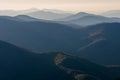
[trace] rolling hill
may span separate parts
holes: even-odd
[[[1,41],[0,42],[0,79],[3,80],[35,80],[56,80],[109,80],[107,79],[111,80],[117,78],[118,74],[116,71],[110,70],[112,69],[101,65],[95,64],[91,62],[84,59],[82,59],[78,57],[72,56],[59,52],[40,53],[34,53],[18,47],[8,43]]]
[[[61,24],[49,21],[25,21],[17,18],[5,17],[0,17],[0,40],[2,40],[16,45],[30,50],[36,52],[56,51],[59,51],[66,52],[73,55],[78,55],[94,62],[97,63],[109,65],[120,65],[119,59],[120,55],[119,56],[120,50],[120,37],[119,39],[120,32],[119,34],[120,27],[120,23],[106,23],[89,26],[80,28],[79,29],[73,28],[68,25]],[[22,19],[24,19],[23,16]]]
[[[79,50],[81,54],[80,55],[85,57],[86,58],[98,63],[111,64],[115,65],[120,64],[119,60],[120,54],[119,55],[120,51],[120,38],[118,37],[120,34],[119,29],[120,31],[120,24],[118,23],[111,23],[107,24],[107,23],[105,24],[100,24],[92,26],[91,26],[84,28],[84,31],[82,32],[85,32],[86,36],[83,42],[81,43],[85,43],[82,45],[84,46],[79,49]]]
[[[74,39],[81,35],[78,29],[73,28],[69,26],[57,23],[55,23],[48,21],[26,21],[18,19],[17,20],[13,18],[12,17],[12,21],[10,17],[0,17],[0,38],[1,40],[9,42],[14,44],[31,50],[38,51],[65,51],[72,50],[76,47],[72,45],[76,45],[76,44],[80,38],[78,39]],[[69,40],[71,41],[68,41]]]

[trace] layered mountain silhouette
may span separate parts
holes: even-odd
[[[120,22],[120,19],[118,18],[110,18],[99,15],[91,14],[83,12],[81,12],[67,17],[65,18],[58,19],[58,21],[63,21],[68,22],[79,25],[84,26],[93,25],[103,23],[109,23],[116,22]]]
[[[21,16],[13,17],[9,17],[5,16],[7,17],[0,17],[0,40],[2,40],[16,45],[36,52],[56,51],[63,51],[73,55],[78,55],[85,58],[97,63],[111,65],[120,65],[119,60],[120,54],[119,56],[120,50],[120,44],[119,34],[120,27],[119,29],[120,23],[105,23],[91,26],[83,27],[78,29],[71,27],[71,26],[53,22],[49,21],[40,20],[36,21],[36,20],[31,21],[27,20],[27,22],[25,15],[23,18],[23,15],[21,19]],[[28,20],[29,18],[30,17],[27,17]],[[25,18],[25,20],[23,20],[24,18]]]
[[[65,11],[57,10],[45,9],[41,10],[34,8],[30,8],[32,9],[20,10],[0,10],[0,15],[3,16],[11,16],[24,15],[30,16],[34,18],[48,20],[52,20],[60,18],[63,18],[71,15],[73,14]]]
[[[114,68],[106,67],[101,65],[95,64],[87,60],[79,58],[80,57],[71,56],[64,53],[58,52],[40,53],[34,53],[18,47],[8,43],[1,41],[0,42],[0,79],[3,80],[40,80],[77,80],[111,80],[116,79],[119,77],[119,73],[115,70],[112,69]]]

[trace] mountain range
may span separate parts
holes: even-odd
[[[72,23],[77,25],[86,26],[98,24],[103,23],[107,23],[120,22],[120,18],[114,18],[106,17],[99,15],[91,14],[83,12],[79,12],[81,13],[74,14],[67,17],[58,19],[57,21],[60,21]]]
[[[61,52],[53,52],[41,53],[37,53],[31,52],[22,48],[20,48],[11,44],[1,41],[0,42],[0,79],[3,80],[49,80],[47,79],[54,80],[116,80],[119,76],[119,74],[115,67],[109,67],[96,64],[84,59],[74,56],[69,55]]]
[[[21,20],[20,15],[17,19],[17,17],[9,17],[5,16],[7,17],[0,17],[0,40],[2,40],[16,45],[30,50],[36,52],[56,51],[63,51],[73,55],[78,55],[94,62],[97,63],[108,65],[120,65],[119,60],[120,54],[119,56],[120,50],[120,43],[119,34],[120,36],[119,29],[120,23],[104,23],[90,26],[78,28],[72,28],[76,26],[74,25],[75,26],[71,25],[71,26],[63,24],[57,23],[51,21],[37,20],[30,21],[28,20],[26,22],[26,18],[24,21],[23,15]],[[30,17],[27,17],[27,19],[31,19]]]
[[[0,15],[3,16],[14,16],[21,15],[25,15],[39,19],[50,20],[52,20],[65,17],[69,16],[73,13],[70,12],[59,10],[45,9],[42,10],[34,8],[30,8],[32,9],[20,10],[0,10]]]
[[[120,37],[119,39],[120,31],[120,18],[116,16],[117,17],[113,17],[101,14],[99,15],[89,13],[81,12],[75,14],[64,11],[58,10],[52,10],[46,9],[42,10],[36,9],[31,9],[27,10],[23,10],[15,11],[11,10],[7,11],[3,10],[4,11],[0,11],[0,15],[3,14],[5,15],[0,16],[0,80],[120,80]],[[110,13],[114,12],[118,13],[120,11],[111,11]],[[115,15],[117,14],[112,14]]]
[[[71,25],[72,24],[83,26],[93,25],[103,23],[109,23],[116,22],[120,22],[119,11],[120,10],[114,10],[106,12],[99,14],[94,14],[83,12],[74,13],[60,10],[47,9],[39,10],[41,9],[32,8],[31,9],[21,10],[0,10],[0,15],[3,16],[14,16],[25,15],[35,18],[39,19],[48,20],[57,21],[61,23],[65,23],[66,25],[66,23]]]

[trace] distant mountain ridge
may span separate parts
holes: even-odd
[[[73,14],[66,11],[58,10],[44,9],[42,10],[34,8],[30,8],[32,9],[20,10],[0,10],[0,15],[3,16],[13,16],[22,15],[26,15],[30,16],[34,18],[40,19],[51,20],[59,18],[62,18],[70,15]]]
[[[91,14],[83,12],[79,12],[79,13],[71,15],[67,17],[58,19],[58,20],[63,21],[68,21],[73,20],[79,18],[81,18],[85,16],[94,15],[92,14]]]
[[[41,10],[34,12],[32,12],[25,15],[27,15],[35,18],[48,20],[52,20],[60,18],[63,18],[68,16],[72,14],[70,13],[59,13],[52,11],[54,12],[47,10],[44,11],[44,10],[39,11]]]
[[[9,20],[21,22],[32,22],[39,21],[37,22],[42,21],[46,21],[48,20],[43,20],[34,18],[29,16],[23,15],[20,15],[12,17],[10,16],[0,16],[0,19],[4,19]],[[50,22],[50,21],[49,20],[49,22]]]
[[[83,26],[93,25],[103,23],[107,23],[120,22],[120,18],[112,18],[106,17],[99,15],[91,14],[83,12],[80,12],[80,13],[69,16],[65,18],[58,19],[58,21],[68,22],[71,23]]]

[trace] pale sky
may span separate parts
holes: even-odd
[[[19,10],[32,8],[47,9],[56,9],[68,11],[73,11],[80,12],[78,11],[94,12],[102,12],[110,10],[120,10],[120,0],[0,0],[0,10],[9,9]]]

